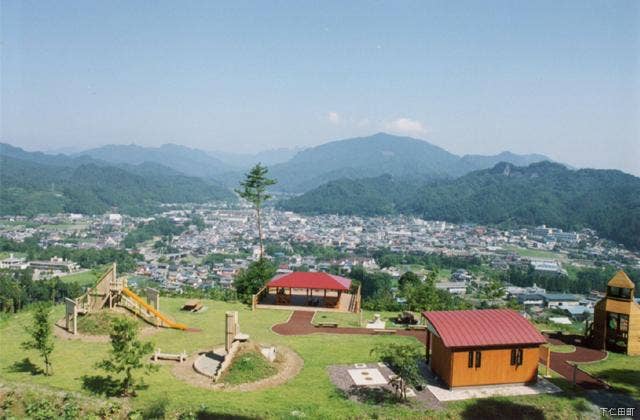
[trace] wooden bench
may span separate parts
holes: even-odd
[[[159,349],[154,352],[153,359],[154,361],[158,361],[159,359],[166,360],[175,360],[181,363],[187,359],[187,355],[186,352],[178,353],[176,354],[162,353],[160,349]]]
[[[323,327],[336,328],[338,327],[338,323],[326,322],[320,322],[316,324],[316,327]]]
[[[392,329],[375,329],[373,330],[374,334],[386,334],[390,335],[392,334],[396,334],[396,330]]]
[[[425,325],[409,325],[405,328],[408,330],[426,330],[427,328],[427,326]]]

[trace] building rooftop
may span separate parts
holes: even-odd
[[[624,271],[620,270],[614,276],[608,283],[607,285],[611,287],[628,288],[635,288],[634,284]]]
[[[351,284],[351,280],[343,277],[322,272],[293,272],[276,276],[266,285],[269,287],[298,288],[303,289],[321,289],[342,291],[346,291],[350,290]]]
[[[517,312],[509,309],[489,309],[487,310],[433,311],[426,311],[422,313],[441,339],[446,347],[454,347],[458,348],[488,346],[517,345],[540,344],[545,343],[546,339],[540,334],[534,326]]]

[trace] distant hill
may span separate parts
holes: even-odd
[[[50,154],[37,151],[38,152],[30,152],[6,143],[0,143],[0,156],[4,156],[47,165],[58,166],[67,166],[74,167],[90,163],[102,163],[88,156],[73,157],[63,154]]]
[[[501,162],[505,162],[510,163],[516,166],[527,166],[533,163],[547,161],[552,161],[548,157],[540,154],[531,154],[519,155],[508,151],[504,151],[496,155],[465,155],[460,159],[475,170],[490,168]]]
[[[272,166],[271,173],[279,181],[275,188],[288,192],[304,192],[330,181],[345,178],[353,179],[379,176],[387,173],[397,179],[420,180],[424,181],[457,177],[474,170],[492,167],[498,157],[486,156],[467,156],[462,158],[439,147],[422,140],[383,133],[379,133],[371,136],[329,142],[300,152],[287,162]],[[519,163],[535,159],[548,160],[545,156],[532,155],[522,156],[509,153],[502,156],[504,160]]]
[[[169,168],[153,163],[115,166],[86,157],[73,158],[62,155],[50,155],[27,152],[19,148],[3,144],[0,147],[0,214],[17,214],[30,215],[42,213],[73,212],[91,214],[98,214],[113,210],[136,215],[143,214],[156,210],[160,203],[200,202],[212,200],[234,200],[235,196],[228,190],[209,181],[187,176]]]
[[[603,237],[614,240],[636,249],[640,249],[640,178],[614,170],[597,170],[591,169],[571,170],[559,164],[548,162],[535,163],[525,167],[517,167],[509,163],[501,162],[492,168],[473,172],[456,179],[435,181],[418,186],[388,177],[381,177],[357,180],[340,180],[331,182],[299,196],[279,203],[280,208],[303,213],[327,213],[372,215],[394,213],[415,214],[428,219],[489,224],[539,225],[544,224],[569,229],[593,228]]]
[[[229,166],[231,166],[241,170],[246,170],[257,163],[269,166],[281,163],[287,162],[303,149],[301,148],[279,148],[275,149],[266,150],[255,153],[237,153],[216,151],[208,152],[210,155],[219,159]]]
[[[159,147],[147,147],[131,144],[133,145],[108,145],[93,149],[83,151],[73,156],[86,156],[114,164],[123,164],[136,165],[149,162],[160,164],[187,175],[211,179],[215,179],[222,174],[238,169],[226,164],[219,159],[201,150],[173,144],[165,144]]]

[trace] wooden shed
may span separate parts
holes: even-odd
[[[546,340],[531,323],[515,311],[506,309],[492,309],[488,310],[434,311],[422,312],[427,321],[426,357],[432,371],[438,376],[451,388],[458,387],[536,382],[537,377],[540,347]]]
[[[594,348],[624,353],[628,355],[640,355],[640,305],[634,301],[635,285],[624,271],[618,271],[607,285],[606,296],[595,305],[593,322],[587,325],[586,337]]]

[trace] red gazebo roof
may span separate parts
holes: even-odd
[[[304,289],[321,289],[341,291],[346,291],[350,290],[351,284],[351,280],[343,277],[322,272],[294,272],[276,276],[266,285],[270,287],[299,288]]]
[[[422,313],[443,341],[445,347],[468,347],[514,345],[541,344],[546,342],[545,337],[527,320],[516,311],[508,309],[489,309],[485,310],[435,311],[426,311]]]

